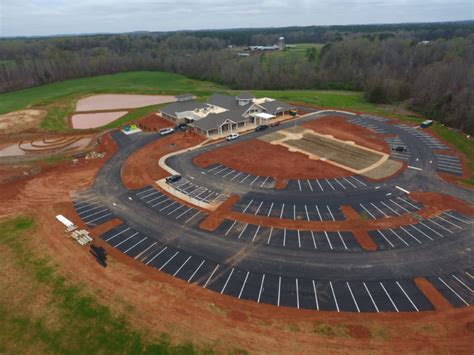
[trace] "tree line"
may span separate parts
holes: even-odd
[[[229,44],[235,44],[236,38],[226,36],[234,31],[203,31],[167,34],[159,33],[147,33],[120,35],[77,36],[56,38],[0,40],[0,93],[67,79],[136,70],[160,70],[178,73],[197,79],[210,80],[235,89],[335,89],[362,90],[369,102],[380,103],[407,102],[410,108],[466,132],[474,134],[474,32],[470,25],[463,26],[457,25],[435,26],[426,24],[415,30],[401,27],[391,32],[382,26],[375,31],[364,30],[343,32],[330,28],[320,32],[322,37],[317,41],[325,43],[321,50],[309,49],[305,56],[277,55],[270,53],[257,54],[246,57],[239,57],[236,50],[227,48]],[[233,36],[242,34],[250,36],[246,44],[272,44],[282,34],[296,42],[303,41],[314,29],[299,28],[278,32],[274,28],[258,33],[254,30],[235,30]],[[429,32],[431,36],[420,36],[420,31]],[[212,35],[221,32],[225,35]]]

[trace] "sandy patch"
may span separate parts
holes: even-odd
[[[17,143],[16,144],[12,144],[2,149],[0,149],[0,157],[14,156],[23,155],[25,154],[25,151],[22,150]]]
[[[74,114],[71,118],[72,127],[76,129],[84,129],[95,128],[103,126],[120,118],[127,114],[127,111],[118,111],[116,112],[95,113],[85,114]]]
[[[95,111],[108,110],[123,109],[143,107],[145,106],[154,105],[176,101],[175,96],[157,95],[139,95],[117,94],[102,94],[98,95],[95,95],[79,100],[76,105],[76,111],[80,112],[85,111]]]
[[[46,116],[47,112],[43,110],[27,109],[28,110],[23,110],[11,112],[6,114],[0,115],[0,133],[14,133],[38,127],[42,119]]]

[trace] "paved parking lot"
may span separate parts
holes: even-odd
[[[219,236],[225,238],[249,243],[253,243],[278,248],[304,249],[311,250],[350,251],[360,251],[362,250],[351,232],[344,231],[332,232],[328,232],[304,231],[288,229],[261,227],[263,226],[228,220],[225,220],[214,233]]]
[[[264,200],[248,197],[243,197],[233,206],[233,210],[238,212],[283,219],[317,221],[330,221],[343,220],[346,218],[341,211],[339,206],[324,204],[287,203],[278,201]]]
[[[370,219],[375,219],[394,216],[399,216],[406,213],[412,213],[416,212],[421,209],[422,205],[417,203],[405,196],[403,197],[398,196],[391,198],[384,201],[377,201],[360,203],[356,204],[352,204],[352,206],[356,211]]]
[[[391,152],[390,155],[395,158],[404,160],[408,161],[410,159],[411,155],[410,151],[405,143],[397,136],[395,137],[387,137],[386,136],[385,141],[389,144]],[[394,150],[398,147],[402,147],[406,150],[402,152]]]
[[[192,181],[185,178],[183,178],[178,181],[169,185],[178,191],[190,197],[206,203],[210,203],[216,201],[222,201],[230,197],[217,191],[206,188],[197,184]]]
[[[386,119],[381,117],[369,115],[362,115],[349,119],[348,121],[352,123],[366,128],[376,133],[381,134],[386,134],[391,133],[382,125],[377,124],[377,122],[383,122],[388,120]]]
[[[243,299],[280,306],[318,310],[360,312],[392,312],[433,310],[433,306],[420,291],[412,280],[407,279],[393,280],[368,281],[320,280],[316,278],[302,277],[295,278],[276,274],[268,274],[245,269],[239,265],[231,266],[221,264],[164,244],[151,237],[145,235],[124,224],[113,229],[103,234],[101,238],[113,247],[144,264],[183,280],[220,293]]]
[[[359,176],[351,176],[347,177],[343,177],[328,179],[303,179],[289,180],[287,185],[286,190],[298,192],[320,192],[343,191],[349,191],[362,188],[366,188],[371,185],[363,177]]]
[[[107,207],[100,203],[98,196],[91,190],[87,190],[82,192],[76,193],[72,195],[73,204],[74,208],[80,217],[88,226],[92,228],[96,226],[104,223],[107,221],[115,218],[115,216]]]
[[[133,191],[136,197],[155,211],[162,215],[180,222],[189,226],[198,226],[203,219],[207,216],[207,214],[197,209],[188,206],[172,199],[158,190],[148,185],[147,187]]]
[[[205,173],[213,175],[229,181],[232,181],[237,183],[251,186],[255,188],[274,188],[276,181],[272,178],[268,176],[258,176],[246,173],[236,170],[232,169],[221,164],[212,164],[204,170]]]
[[[474,305],[474,268],[469,269],[446,275],[427,278],[434,285],[453,306],[457,307],[461,307]]]
[[[410,126],[405,124],[398,124],[395,126],[406,131],[413,135],[419,140],[427,145],[432,149],[439,150],[448,150],[449,148],[444,144],[434,137],[427,133],[423,132],[421,128],[417,127]]]
[[[377,248],[381,250],[395,248],[400,248],[419,245],[444,238],[454,237],[460,233],[472,233],[472,219],[461,215],[452,211],[449,211],[432,218],[423,220],[418,223],[404,226],[398,228],[370,231],[369,234],[377,245]]]
[[[440,154],[435,154],[436,163],[436,167],[438,171],[455,175],[463,175],[463,171],[461,159],[459,157]]]

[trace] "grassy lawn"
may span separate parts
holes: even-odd
[[[212,351],[197,349],[190,343],[171,345],[168,334],[162,334],[156,343],[145,342],[145,335],[130,327],[125,315],[114,315],[107,306],[101,304],[84,290],[82,285],[75,284],[62,277],[56,268],[48,259],[39,257],[30,240],[36,237],[34,221],[30,218],[23,217],[0,222],[0,273],[1,277],[0,288],[0,354],[39,353],[74,353],[81,354],[104,353],[136,354],[143,353],[172,353],[189,354]]]

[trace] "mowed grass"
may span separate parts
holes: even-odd
[[[171,344],[169,335],[165,334],[154,338],[159,340],[150,344],[144,334],[130,327],[125,315],[114,315],[107,306],[100,304],[95,297],[86,292],[83,286],[74,283],[61,276],[56,267],[48,259],[37,255],[38,251],[31,245],[31,239],[36,238],[34,221],[26,216],[0,222],[0,311],[0,354],[42,353],[107,354],[111,353],[130,354],[152,354],[171,353],[190,354],[213,351],[205,349],[198,349],[189,343],[175,345]],[[70,248],[78,247],[65,238],[64,243],[71,243]]]
[[[96,93],[124,93],[147,94],[176,94],[189,91],[199,95],[208,95],[215,91],[222,90],[221,86],[210,82],[194,80],[174,73],[156,72],[129,72],[123,73],[70,80],[40,86],[23,90],[0,94],[0,114],[14,111],[30,107],[40,107],[47,110],[48,114],[41,126],[44,130],[53,131],[63,131],[68,129],[66,117],[74,112],[75,103],[78,98]]]

